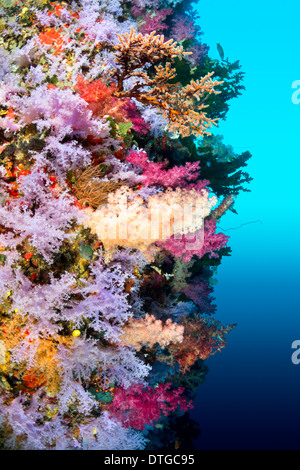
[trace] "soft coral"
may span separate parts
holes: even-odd
[[[102,117],[106,115],[109,115],[119,121],[123,121],[126,119],[125,102],[124,100],[115,98],[113,94],[116,90],[116,86],[114,83],[108,86],[99,79],[91,82],[84,80],[82,76],[77,76],[77,84],[75,89],[80,95],[83,100],[88,103],[88,106],[92,111],[94,115]]]

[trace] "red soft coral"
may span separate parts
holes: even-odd
[[[125,105],[124,108],[126,112],[127,116],[127,117],[132,123],[133,124],[132,129],[140,135],[147,134],[150,129],[151,129],[150,125],[142,118],[139,112],[137,107],[132,101],[128,100]]]
[[[175,390],[170,390],[171,384],[167,383],[165,384],[159,383],[157,388],[147,387],[144,388],[142,384],[133,384],[128,390],[121,387],[116,389],[113,402],[108,408],[112,416],[117,418],[125,427],[132,427],[138,430],[144,430],[146,425],[151,425],[160,419],[162,415],[168,415],[179,407],[183,411],[190,409],[193,405],[181,396],[185,389],[181,387]]]
[[[192,319],[186,317],[181,320],[181,323],[184,327],[184,341],[179,344],[171,344],[168,349],[171,357],[160,356],[160,360],[173,363],[174,359],[178,364],[182,373],[187,372],[198,359],[205,360],[216,353],[221,351],[225,347],[226,341],[225,336],[237,325],[222,325],[220,322],[213,319],[201,318],[197,317]]]
[[[48,28],[44,33],[40,33],[38,37],[39,37],[40,43],[48,45],[52,45],[54,49],[55,50],[54,55],[58,55],[63,49],[64,48],[65,40],[64,36],[59,33],[63,30],[61,29],[60,28],[60,32],[54,29],[56,28]],[[68,38],[68,42],[72,41],[70,40],[72,39]]]

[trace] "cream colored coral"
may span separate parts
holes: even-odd
[[[113,95],[119,98],[134,98],[142,103],[157,108],[167,120],[167,126],[169,130],[184,137],[193,134],[200,136],[210,133],[206,130],[217,124],[217,119],[208,118],[204,111],[207,106],[205,102],[209,95],[221,93],[214,88],[224,82],[212,80],[213,71],[198,80],[193,80],[185,86],[170,81],[176,77],[176,69],[171,67],[171,63],[176,57],[180,59],[191,53],[183,51],[183,47],[178,45],[172,39],[165,42],[164,37],[153,32],[144,36],[131,29],[130,33],[119,35],[120,44],[115,45],[115,61],[118,67],[111,72],[111,77],[117,81],[117,87]],[[148,63],[153,64],[156,74],[149,76],[143,67]],[[126,89],[126,82],[130,78],[137,82],[132,86]],[[161,60],[168,60],[163,64],[155,65]]]
[[[140,196],[136,196],[133,190],[125,186],[108,196],[108,203],[102,205],[95,211],[90,208],[86,209],[87,218],[84,222],[85,226],[91,228],[92,232],[96,233],[101,240],[106,250],[110,250],[118,246],[135,248],[145,253],[151,249],[151,245],[158,240],[162,241],[168,239],[173,235],[179,238],[184,234],[194,232],[204,227],[204,218],[208,216],[212,207],[218,202],[216,197],[208,198],[208,191],[202,190],[201,194],[193,190],[189,190],[177,188],[175,190],[169,189],[166,192],[150,196],[147,205]]]
[[[124,333],[120,338],[123,345],[132,345],[135,349],[140,350],[144,344],[149,347],[153,347],[157,342],[163,349],[171,343],[181,343],[183,340],[184,326],[178,324],[169,319],[164,323],[160,320],[156,319],[154,315],[146,314],[145,318],[141,319],[130,319],[128,325],[123,328]]]

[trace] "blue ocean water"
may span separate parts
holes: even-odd
[[[227,118],[214,133],[224,135],[224,143],[232,146],[237,153],[248,150],[253,154],[246,171],[254,178],[250,185],[251,192],[240,194],[236,204],[238,215],[228,214],[221,220],[220,226],[230,238],[232,256],[224,259],[218,270],[215,294],[218,307],[216,317],[224,323],[238,323],[228,337],[227,347],[205,362],[209,369],[205,382],[199,388],[192,416],[200,425],[201,433],[195,443],[196,449],[253,449],[271,450],[300,449],[300,366],[292,363],[292,342],[300,338],[299,271],[300,262],[299,241],[299,200],[300,148],[299,144],[300,106],[292,102],[293,82],[300,79],[299,17],[300,5],[298,1],[278,2],[252,0],[251,4],[237,0],[215,1],[213,7],[209,0],[201,0],[197,3],[204,42],[210,46],[210,56],[218,58],[216,43],[220,42],[229,61],[239,60],[245,74],[243,95],[232,101]]]

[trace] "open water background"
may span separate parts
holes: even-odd
[[[239,215],[227,214],[219,224],[231,238],[232,257],[224,259],[218,270],[218,284],[214,290],[218,307],[216,318],[225,323],[238,323],[236,329],[230,333],[226,349],[205,361],[210,370],[204,383],[199,388],[192,416],[201,426],[201,435],[194,442],[197,449],[214,450],[260,449],[265,450],[300,450],[300,366],[292,363],[292,341],[300,339],[299,274],[300,270],[299,229],[300,205],[300,105],[292,103],[292,83],[300,78],[299,1],[262,1],[243,2],[236,0],[221,1],[199,0],[198,7],[204,42],[210,46],[210,57],[219,58],[215,43],[220,42],[230,61],[239,60],[245,73],[246,91],[231,103],[227,119],[215,132],[224,136],[224,143],[231,145],[238,154],[249,149],[253,156],[246,169],[254,179],[249,186],[252,192],[240,194],[236,206]]]

